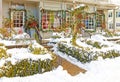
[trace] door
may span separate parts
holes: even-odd
[[[24,31],[25,19],[25,11],[21,10],[14,10],[12,11],[11,12],[11,17],[12,23],[12,27],[14,27],[15,31],[18,33],[22,33]]]

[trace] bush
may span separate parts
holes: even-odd
[[[101,43],[97,42],[93,42],[90,40],[89,40],[85,42],[87,43],[87,44],[99,49],[101,49],[103,47],[109,47],[106,45],[101,45]]]
[[[30,44],[28,47],[28,48],[30,51],[32,53],[36,55],[38,55],[43,54],[41,55],[48,53],[48,50],[42,46],[38,44]]]
[[[0,68],[0,77],[5,77],[3,76],[8,77],[23,76],[34,75],[32,74],[42,73],[52,70],[54,67],[55,58],[54,60],[47,59],[42,61],[40,59],[38,60],[24,59],[25,60],[20,60],[22,61],[18,62],[14,65],[12,65],[10,61],[7,61],[4,65],[4,66]]]
[[[93,47],[95,47],[101,49],[101,47],[98,42],[94,42]]]
[[[4,45],[5,44],[0,43],[0,59],[4,58],[5,59],[9,57],[10,55],[7,54],[6,50],[7,50]]]
[[[75,58],[81,62],[84,63],[90,62],[98,59],[98,57],[102,57],[103,59],[110,58],[114,58],[120,56],[120,52],[118,51],[112,50],[105,52],[97,52],[89,51],[77,48],[73,47],[67,47],[69,46],[65,43],[58,43],[58,50],[68,55],[69,57],[69,55]]]

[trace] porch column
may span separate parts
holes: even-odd
[[[110,29],[109,28],[108,25],[109,27],[108,22],[108,10],[104,10],[105,17],[105,21],[106,29]]]
[[[113,32],[115,32],[116,28],[116,11],[117,10],[113,9]]]
[[[2,26],[2,0],[0,0],[0,29]]]

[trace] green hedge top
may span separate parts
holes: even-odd
[[[98,57],[102,57],[103,59],[110,58],[114,58],[120,56],[120,51],[114,50],[110,50],[105,52],[101,51],[92,51],[88,50],[90,51],[86,50],[80,49],[73,46],[70,46],[66,43],[60,42],[59,44],[58,42],[58,47],[57,47],[59,51],[64,53],[75,58],[81,62],[84,63],[90,62],[98,59]]]

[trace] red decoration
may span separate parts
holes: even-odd
[[[35,28],[38,24],[37,20],[33,17],[31,17],[27,20],[26,25],[28,28]]]

